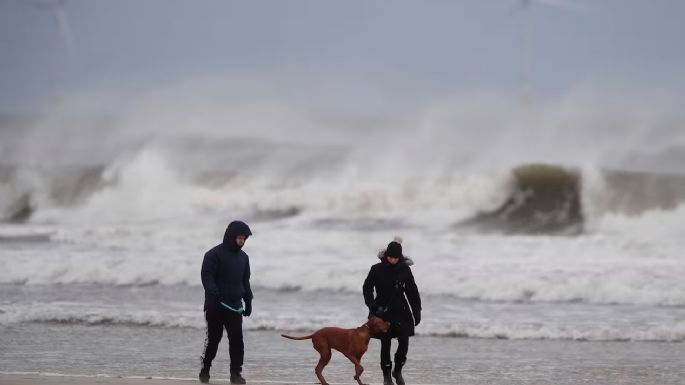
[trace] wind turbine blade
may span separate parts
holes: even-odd
[[[529,7],[532,0],[517,0],[516,3],[511,6],[509,10],[509,14],[512,14],[526,10]]]
[[[582,11],[585,9],[582,5],[567,0],[532,0],[539,4],[550,6],[552,7],[563,8],[567,10],[578,11]]]
[[[52,5],[53,14],[56,20],[61,40],[62,40],[68,53],[69,59],[74,66],[79,67],[80,65],[79,56],[76,48],[68,19],[64,9],[64,5],[63,1],[54,1]]]

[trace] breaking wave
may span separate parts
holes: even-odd
[[[468,338],[530,340],[626,341],[650,341],[681,342],[685,341],[685,322],[667,325],[638,325],[630,327],[611,325],[567,325],[535,323],[514,323],[501,321],[469,322],[450,324],[429,321],[417,330],[417,335],[433,336],[451,338]],[[178,328],[204,329],[206,325],[200,311],[171,315],[167,312],[147,311],[128,312],[119,310],[79,312],[49,310],[49,309],[25,314],[0,314],[0,325],[8,326],[17,322],[74,325],[85,325]],[[356,327],[354,320],[325,317],[315,320],[289,317],[269,318],[255,316],[243,324],[246,331],[272,331],[302,333],[307,333],[325,326],[338,325],[342,327]]]
[[[0,218],[6,221],[25,222],[33,217],[39,220],[61,221],[69,218],[107,220],[146,220],[169,217],[201,215],[211,210],[237,212],[246,220],[269,221],[306,215],[318,217],[321,226],[338,226],[351,218],[357,220],[366,219],[370,225],[411,227],[428,215],[452,222],[456,229],[512,234],[550,234],[577,235],[587,230],[586,221],[607,214],[639,215],[650,210],[673,210],[685,201],[685,176],[653,173],[606,170],[583,170],[553,165],[531,164],[479,175],[455,175],[451,178],[438,180],[407,179],[395,182],[361,178],[344,170],[345,164],[335,166],[344,173],[333,177],[330,173],[331,164],[341,160],[310,152],[304,159],[293,160],[284,173],[290,177],[245,173],[237,159],[216,161],[237,165],[235,169],[221,170],[196,166],[192,169],[190,160],[182,167],[170,162],[165,150],[150,149],[106,167],[88,167],[48,170],[0,166]],[[252,154],[258,157],[265,155],[255,149]],[[265,153],[273,150],[267,147]]]
[[[312,215],[332,222],[358,217],[395,221],[399,217],[410,218],[408,225],[430,214],[432,220],[442,214],[450,224],[467,223],[488,231],[535,234],[579,234],[587,229],[592,216],[606,212],[636,215],[654,209],[671,210],[685,200],[682,166],[685,150],[680,91],[618,90],[577,86],[555,100],[542,101],[525,111],[496,95],[468,94],[399,110],[385,110],[374,113],[344,113],[342,106],[303,108],[282,95],[263,94],[262,79],[226,74],[210,78],[191,79],[137,96],[115,111],[65,116],[0,116],[0,220],[22,222],[48,220],[57,222],[77,216],[80,221],[140,220],[201,214],[211,210],[248,215],[263,221]]]

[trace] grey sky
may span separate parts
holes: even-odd
[[[274,1],[66,0],[64,9],[70,24],[75,54],[71,58],[61,38],[54,15],[49,7],[35,5],[42,1],[0,0],[0,112],[37,111],[49,104],[56,94],[112,94],[114,99],[194,78],[210,78],[216,74],[245,75],[282,82],[290,89],[320,90],[322,96],[340,92],[350,100],[364,100],[371,93],[402,102],[480,91],[515,94],[521,86],[523,11],[511,12],[519,0],[367,1]],[[528,10],[532,35],[531,84],[537,95],[562,94],[582,83],[616,84],[623,87],[682,90],[685,80],[685,2],[678,0],[577,0],[580,10],[572,11],[536,4]]]

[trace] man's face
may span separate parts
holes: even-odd
[[[394,265],[398,263],[400,258],[395,256],[387,256],[387,259],[390,264]]]
[[[246,241],[246,236],[242,235],[238,235],[236,238],[236,243],[239,247],[243,247]]]

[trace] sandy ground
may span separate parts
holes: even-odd
[[[685,343],[560,341],[554,340],[507,340],[433,337],[413,337],[410,342],[409,358],[403,375],[409,385],[581,385],[685,385]],[[26,324],[0,329],[0,384],[37,385],[86,384],[151,385],[198,384],[199,358],[203,340],[203,331],[190,328],[154,328],[101,326]],[[314,369],[319,357],[309,341],[293,341],[284,339],[275,331],[246,332],[246,358],[242,373],[250,385],[285,384],[316,384]],[[353,364],[336,352],[323,374],[331,384],[353,384]],[[361,380],[370,384],[383,383],[379,363],[379,342],[374,340],[362,360],[365,370]],[[228,385],[228,347],[224,340],[212,368],[212,383]],[[42,375],[38,373],[59,373],[63,375]]]
[[[192,383],[190,380],[172,379],[157,379],[135,378],[120,378],[92,377],[80,376],[76,377],[68,376],[58,376],[27,374],[2,374],[0,377],[0,384],[5,385],[30,385],[35,384],[58,385],[77,384],[75,385],[98,384],[137,385],[146,384],[151,385],[155,384],[166,385],[184,384],[185,385]]]
[[[163,378],[153,377],[146,378],[136,377],[131,378],[125,377],[98,377],[76,376],[41,375],[35,374],[0,374],[0,384],[5,385],[86,385],[94,384],[129,385],[178,385],[199,384],[198,380],[192,379]],[[296,383],[288,382],[255,382],[249,381],[248,385],[269,385],[280,384],[285,385],[289,384],[296,385]],[[219,378],[210,382],[216,384],[230,384],[227,379]],[[312,384],[304,382],[302,384]]]

